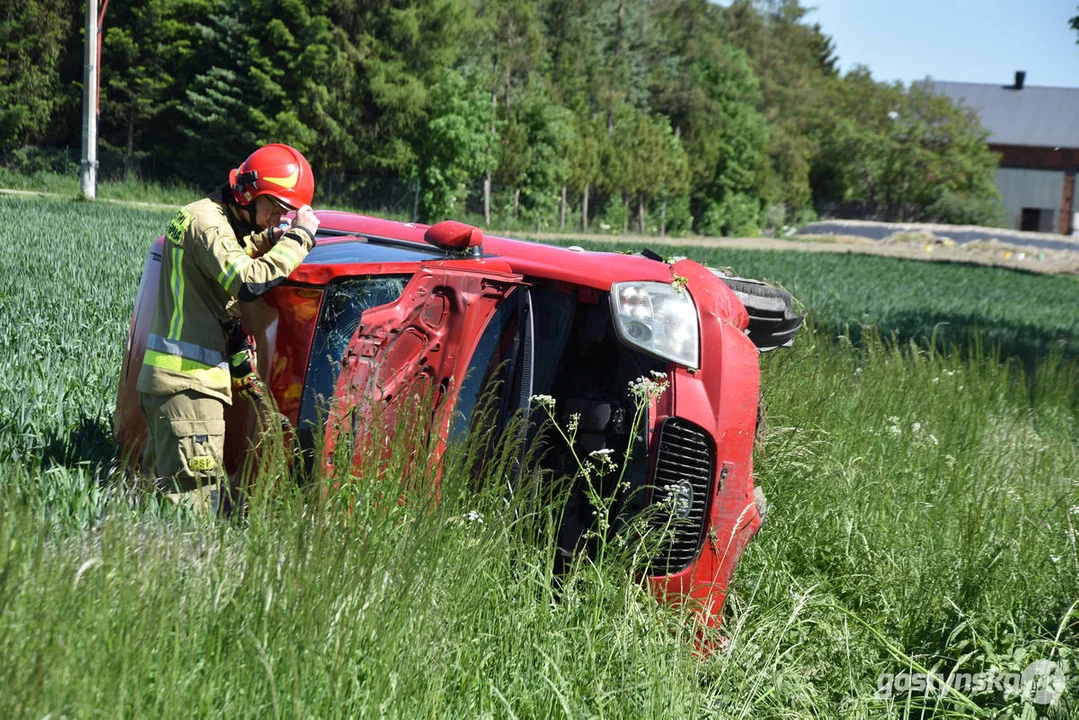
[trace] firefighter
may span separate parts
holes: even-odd
[[[141,408],[150,430],[143,468],[152,471],[157,488],[176,499],[191,497],[198,505],[227,481],[223,458],[225,428],[224,406],[232,403],[233,386],[242,390],[256,380],[246,334],[240,326],[238,303],[255,299],[286,279],[314,246],[319,222],[310,207],[314,189],[312,168],[301,153],[288,145],[270,144],[259,148],[229,174],[229,182],[206,197],[182,208],[166,229],[157,299],[137,386]],[[296,213],[290,223],[281,222],[287,212]]]

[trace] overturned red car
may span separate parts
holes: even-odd
[[[325,465],[330,462],[325,422],[360,402],[390,404],[404,386],[430,393],[434,431],[444,446],[465,434],[487,385],[495,379],[502,383],[497,423],[504,428],[510,416],[535,417],[534,397],[552,398],[557,412],[576,416],[578,456],[609,449],[621,454],[631,447],[615,509],[624,518],[650,511],[650,520],[671,528],[646,573],[654,592],[672,602],[692,605],[705,621],[717,621],[734,567],[763,520],[764,497],[753,481],[752,452],[758,418],[759,352],[789,345],[803,321],[793,313],[790,294],[755,281],[729,277],[685,258],[669,262],[646,250],[636,256],[551,246],[482,235],[480,229],[450,221],[429,227],[348,213],[322,211],[316,247],[284,283],[242,308],[245,325],[258,341],[258,369],[301,446]],[[163,237],[152,245],[140,283],[122,368],[116,412],[116,435],[127,457],[139,458],[147,434],[135,389],[156,297]],[[577,553],[593,515],[586,496],[570,490],[559,536],[559,552]],[[227,411],[226,462],[231,472],[240,467],[254,423],[246,403],[235,402]],[[634,427],[633,382],[661,374],[666,378],[659,393],[649,400],[642,426]],[[551,473],[573,476],[571,452],[551,446],[540,460]],[[362,425],[350,442],[364,443]]]

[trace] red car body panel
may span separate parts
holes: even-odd
[[[498,303],[523,279],[509,272],[504,263],[488,261],[480,264],[459,260],[432,263],[415,273],[396,302],[368,310],[343,360],[334,395],[341,402],[334,404],[327,429],[326,470],[333,474],[332,458],[340,428],[358,422],[369,424],[376,422],[393,429],[399,412],[418,400],[439,408],[428,431],[441,439],[431,460],[436,464],[442,453],[460,383],[452,380],[463,377],[481,334]],[[355,411],[360,416],[350,423],[347,418]]]
[[[520,275],[553,278],[575,285],[608,291],[612,282],[628,279],[667,282],[671,280],[670,270],[662,264],[639,257],[612,253],[583,253],[564,248],[497,237],[486,236],[483,245],[484,255],[488,258],[495,257],[507,263],[511,271]],[[319,216],[322,228],[411,241],[421,246],[428,246],[423,237],[427,226],[409,223],[400,223],[342,212],[320,212]],[[302,281],[307,276],[302,265],[291,278]],[[736,297],[724,286],[736,306],[740,307]],[[584,256],[590,259],[586,262],[581,261]]]
[[[713,372],[692,372],[679,368],[673,375],[674,414],[713,431],[717,446],[717,473],[709,510],[709,527],[697,561],[683,572],[649,579],[656,592],[678,601],[692,603],[707,619],[717,618],[727,592],[728,583],[746,545],[762,524],[754,498],[752,453],[759,396],[759,375],[758,352],[743,332],[748,321],[744,307],[724,284],[711,282],[715,277],[698,263],[682,261],[671,267],[675,273],[687,278],[687,287],[693,288],[701,323],[701,368],[712,368]]]
[[[666,364],[670,385],[650,409],[644,435],[651,469],[655,467],[661,424],[673,417],[699,428],[714,452],[699,548],[686,568],[647,579],[656,594],[670,602],[689,605],[707,622],[717,622],[731,576],[745,547],[762,522],[754,498],[752,456],[759,391],[758,350],[745,334],[750,318],[736,295],[708,269],[687,259],[671,265],[637,256],[581,251],[487,236],[480,255],[469,257],[434,256],[418,261],[352,262],[304,262],[285,283],[241,308],[246,327],[257,339],[259,373],[265,378],[282,412],[293,424],[299,423],[313,340],[327,285],[337,279],[400,274],[412,276],[396,301],[366,310],[338,368],[332,419],[340,423],[352,411],[370,414],[373,406],[390,398],[405,403],[398,391],[410,382],[409,393],[431,391],[443,400],[431,426],[440,436],[440,452],[448,436],[453,399],[482,333],[499,303],[518,288],[538,284],[574,291],[594,306],[615,281],[647,281],[682,284],[696,305],[699,322],[699,369]],[[147,434],[135,388],[158,287],[161,237],[154,243],[139,286],[120,382],[116,413],[116,434],[123,450],[137,463]],[[423,238],[427,227],[347,213],[320,211],[320,234],[354,234],[370,243],[432,251]],[[226,465],[233,473],[241,464],[254,427],[254,413],[242,402],[227,409]],[[319,237],[323,252],[339,243],[357,243],[357,237]],[[336,437],[329,427],[323,463],[328,466]]]

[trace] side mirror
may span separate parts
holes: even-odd
[[[425,241],[440,249],[448,251],[470,251],[474,255],[480,255],[482,251],[483,231],[479,228],[459,222],[446,220],[429,227],[424,234]]]

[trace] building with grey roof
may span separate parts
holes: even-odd
[[[1079,168],[1079,88],[1026,86],[1024,72],[1019,71],[1011,85],[933,81],[924,81],[924,86],[973,109],[990,134],[988,139],[991,149],[1002,155],[996,181],[1006,208],[1010,225],[1013,229],[1072,234],[1079,232],[1079,203],[1076,198],[1076,172]]]

